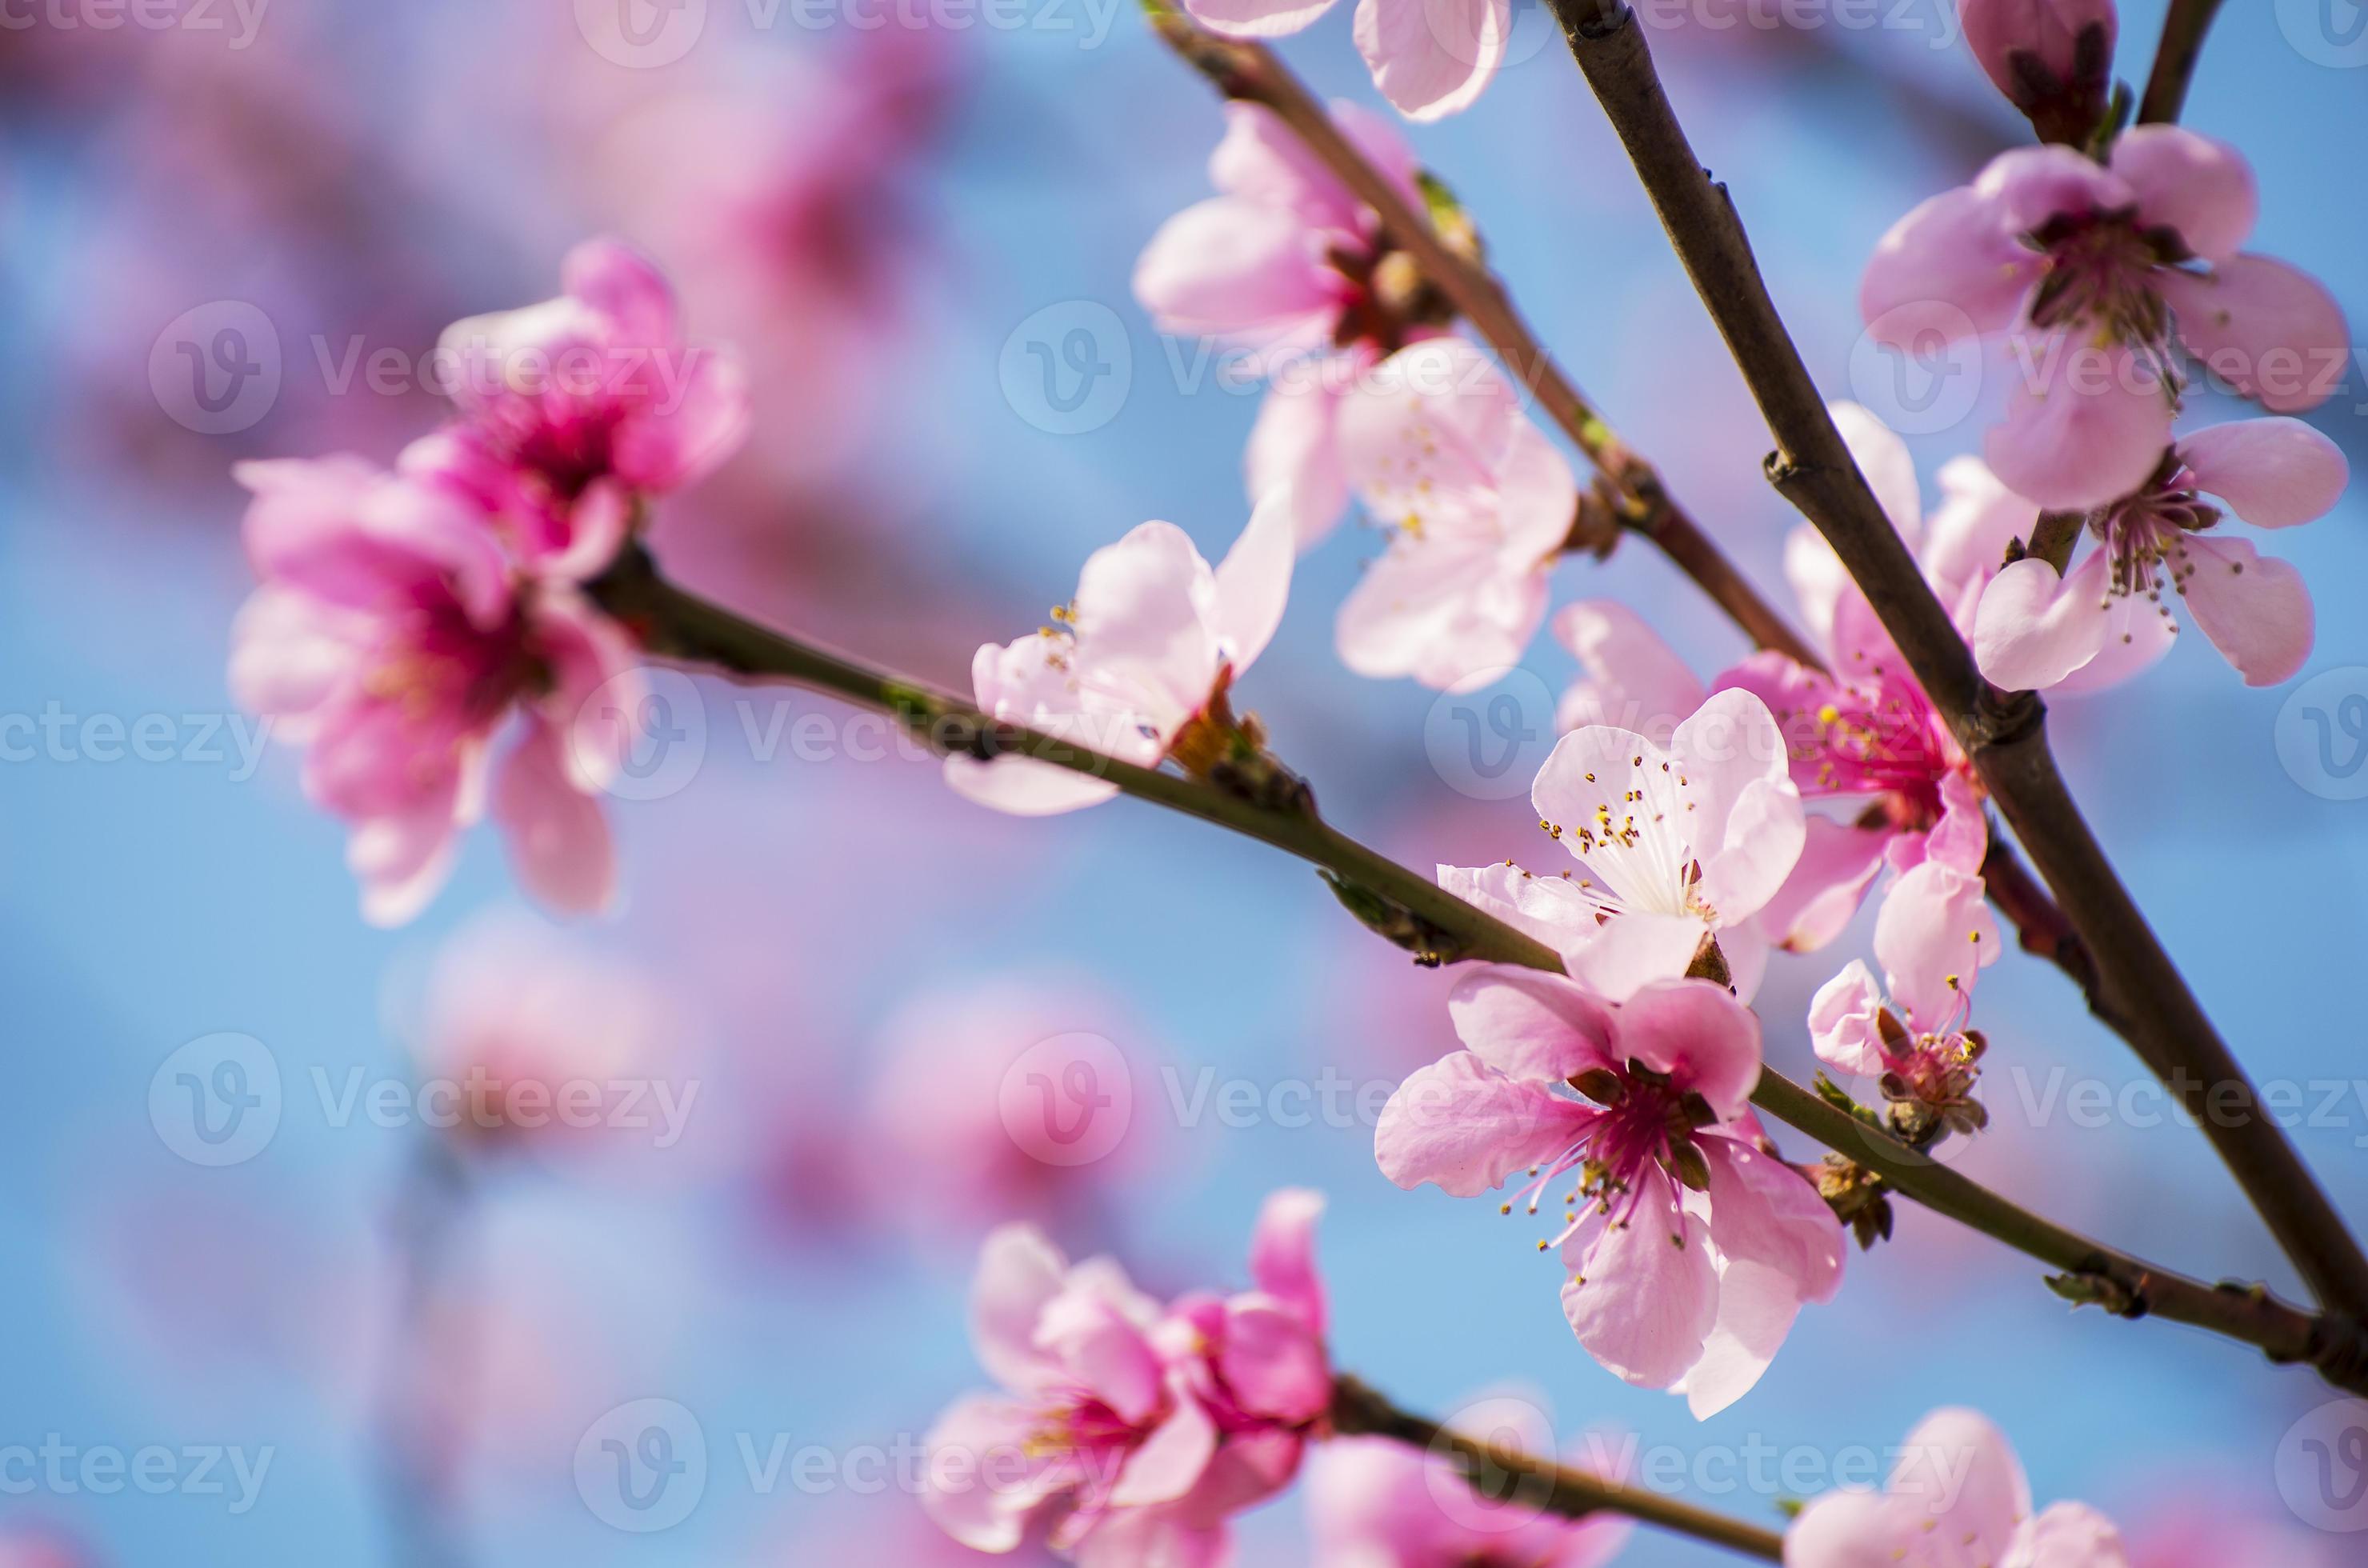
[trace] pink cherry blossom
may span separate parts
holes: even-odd
[[[2113,0],[1959,0],[1959,14],[1968,45],[1987,74],[2007,98],[2033,120],[2046,140],[2078,144],[2095,129],[2106,108],[2118,19]]]
[[[1522,410],[1520,393],[1474,346],[1459,337],[1440,337],[1406,347],[1383,363],[1345,399],[1338,416],[1338,446],[1346,478],[1375,518],[1395,529],[1387,552],[1372,565],[1339,613],[1336,638],[1343,660],[1355,673],[1383,678],[1409,676],[1432,687],[1462,691],[1487,684],[1520,660],[1546,613],[1549,574],[1575,521],[1578,492],[1568,461]]]
[[[545,1149],[591,1134],[655,1140],[661,1148],[678,1137],[696,1086],[683,1082],[649,1090],[664,1074],[657,1055],[667,1030],[660,995],[637,971],[571,944],[544,923],[498,913],[472,922],[444,946],[429,976],[424,1015],[413,1052],[429,1108],[451,1118],[450,1133],[463,1142],[489,1148],[530,1142]],[[630,1092],[637,1105],[629,1121],[621,1098]]]
[[[738,361],[721,350],[684,344],[671,290],[653,264],[616,240],[594,240],[576,246],[564,261],[562,296],[538,304],[459,321],[442,334],[438,356],[451,368],[453,398],[463,417],[415,459],[472,492],[513,533],[512,547],[528,562],[574,553],[571,574],[581,576],[607,563],[638,497],[677,490],[702,477],[732,454],[747,435],[750,407]]]
[[[1437,332],[1445,312],[1417,283],[1409,290],[1405,256],[1386,250],[1377,220],[1267,108],[1236,101],[1226,105],[1227,130],[1209,165],[1219,194],[1168,219],[1145,247],[1134,273],[1134,293],[1164,334],[1210,340],[1251,355],[1270,386],[1247,450],[1246,477],[1252,502],[1287,483],[1298,498],[1297,538],[1303,548],[1330,530],[1347,506],[1348,486],[1336,447],[1335,429],[1341,397],[1387,352]],[[1387,120],[1344,101],[1330,110],[1341,131],[1414,203],[1420,204],[1414,155]]]
[[[2217,495],[2238,519],[2267,529],[2295,526],[2326,514],[2349,484],[2348,462],[2331,440],[2296,419],[2271,417],[2219,425],[2185,436],[2163,454],[2145,484],[2088,515],[2086,531],[2100,542],[2064,575],[2044,559],[2027,558],[2007,566],[1982,595],[1974,631],[1974,645],[1984,676],[2008,689],[2047,688],[2077,676],[2090,687],[2132,675],[2165,652],[2177,627],[2165,589],[2183,599],[2206,636],[2251,687],[2279,684],[2298,671],[2313,645],[2316,618],[2308,591],[2296,569],[2217,530],[2224,511],[2200,498]]]
[[[1354,40],[1382,94],[1405,115],[1418,121],[1435,120],[1467,108],[1477,99],[1505,58],[1513,25],[1511,0],[1357,0],[1353,21]],[[1335,0],[1186,0],[1186,8],[1194,18],[1218,33],[1245,38],[1274,38],[1299,32],[1329,10]]]
[[[1532,1212],[1566,1179],[1560,1231],[1540,1249],[1558,1246],[1571,1276],[1562,1293],[1565,1313],[1580,1344],[1611,1372],[1638,1386],[1682,1389],[1696,1416],[1706,1419],[1750,1390],[1772,1358],[1804,1301],[1827,1301],[1840,1285],[1841,1228],[1813,1186],[1763,1146],[1747,1106],[1761,1070],[1759,1022],[1725,987],[1704,980],[1654,981],[1614,1006],[1563,976],[1493,965],[1461,980],[1450,998],[1450,1017],[1464,1049],[1411,1075],[1394,1095],[1376,1125],[1376,1157],[1384,1175],[1405,1188],[1429,1182],[1457,1197],[1476,1196],[1526,1169],[1529,1182],[1513,1199]]]
[[[1713,694],[1671,733],[1667,745],[1616,725],[1591,725],[1564,735],[1540,771],[1531,794],[1543,827],[1577,858],[1584,872],[1533,877],[1510,864],[1476,869],[1440,868],[1440,883],[1556,948],[1571,975],[1602,996],[1622,1001],[1649,982],[1683,976],[1711,937],[1716,937],[1737,989],[1748,996],[1755,987],[1766,953],[1753,917],[1784,882],[1804,846],[1805,825],[1799,793],[1790,779],[1783,740],[1765,705],[1748,691]]]
[[[569,913],[601,909],[614,892],[613,848],[596,795],[618,766],[639,686],[637,650],[570,582],[520,574],[481,513],[456,493],[349,457],[244,463],[234,472],[255,495],[245,522],[246,550],[261,581],[234,627],[231,685],[242,702],[308,750],[302,778],[309,798],[351,824],[348,862],[364,885],[363,914],[375,924],[402,924],[421,909],[448,876],[459,833],[492,807],[522,881],[544,903]],[[514,713],[524,721],[518,741],[494,770],[491,747]]]
[[[1986,904],[1983,881],[1932,859],[1903,875],[1884,902],[1874,933],[1874,949],[1896,1014],[1884,1006],[1884,995],[1863,961],[1854,959],[1815,994],[1807,1020],[1818,1058],[1842,1072],[1878,1079],[1899,1130],[1921,1139],[1941,1125],[1967,1135],[1987,1124],[1987,1113],[1970,1097],[1986,1042],[1968,1026],[1973,989],[1980,970],[2000,956],[1999,930]]]
[[[1230,1296],[1195,1292],[1163,1311],[1107,1258],[1072,1266],[1032,1227],[1006,1226],[987,1237],[973,1294],[973,1342],[982,1363],[1006,1392],[962,1400],[947,1412],[928,1437],[925,1503],[936,1521],[960,1543],[985,1552],[1011,1552],[1035,1533],[1089,1568],[1147,1562],[1213,1568],[1227,1555],[1227,1517],[1289,1484],[1311,1428],[1329,1408],[1331,1380],[1323,1343],[1326,1304],[1312,1257],[1313,1228],[1322,1200],[1312,1193],[1285,1189],[1267,1200],[1251,1244],[1253,1290]]]
[[[1447,1459],[1385,1439],[1359,1437],[1328,1441],[1309,1461],[1306,1492],[1315,1568],[1600,1568],[1617,1555],[1633,1531],[1628,1521],[1608,1513],[1579,1521],[1539,1511],[1516,1496],[1497,1504],[1478,1498],[1460,1469]]]
[[[1884,1493],[1835,1492],[1814,1500],[1786,1533],[1784,1568],[2128,1568],[2123,1543],[2112,1522],[2084,1505],[2061,1502],[2034,1516],[2029,1483],[2009,1444],[1989,1420],[1968,1409],[1936,1412],[1909,1435]]]
[[[1861,281],[1861,309],[1878,340],[1902,347],[1980,334],[2010,333],[2012,384],[2004,421],[1987,434],[1988,463],[2010,488],[2051,508],[2100,507],[2142,487],[2169,443],[2181,381],[2173,344],[2184,344],[2219,381],[2280,413],[2302,412],[2326,400],[2349,351],[2342,314],[2320,283],[2283,263],[2238,250],[2254,225],[2258,202],[2251,171],[2235,150],[2176,126],[2146,125],[2121,135],[2103,166],[2062,145],[2011,151],[1995,159],[1973,184],[1931,198],[1901,219],[1880,243]]]
[[[1293,562],[1295,502],[1287,489],[1263,499],[1224,562],[1212,570],[1183,531],[1169,522],[1148,521],[1087,559],[1072,604],[1053,610],[1053,624],[1008,644],[981,646],[972,666],[976,702],[987,714],[1073,741],[1082,750],[1151,767],[1167,758],[1197,719],[1229,725],[1228,693],[1269,642],[1284,609]],[[1118,792],[1115,783],[1028,758],[1008,756],[984,763],[963,756],[947,758],[946,778],[951,787],[984,804],[1019,814],[1050,814],[1100,802]]]

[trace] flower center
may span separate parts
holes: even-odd
[[[1622,1070],[1595,1069],[1571,1077],[1567,1086],[1601,1108],[1575,1142],[1554,1159],[1530,1169],[1530,1182],[1499,1208],[1508,1216],[1520,1203],[1532,1217],[1539,1212],[1547,1193],[1575,1172],[1577,1177],[1562,1199],[1563,1225],[1554,1236],[1536,1243],[1541,1253],[1562,1245],[1592,1216],[1600,1215],[1610,1225],[1624,1225],[1641,1199],[1636,1187],[1649,1167],[1657,1165],[1676,1182],[1700,1191],[1708,1187],[1708,1164],[1695,1142],[1695,1132],[1716,1119],[1700,1094],[1679,1088],[1670,1078],[1632,1060]]]
[[[2099,341],[2128,347],[2173,384],[2169,349],[2169,312],[2152,278],[2155,269],[2192,259],[2192,255],[2175,230],[2167,227],[2139,228],[2135,208],[2057,214],[2023,242],[2047,257],[2048,271],[2034,295],[2031,314],[2034,327],[2088,328]]]

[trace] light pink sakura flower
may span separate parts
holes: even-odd
[[[2283,263],[2238,250],[2257,218],[2252,172],[2235,150],[2176,126],[2144,125],[2120,136],[2105,166],[2061,145],[2010,151],[1993,160],[1975,183],[1930,199],[1900,220],[1880,243],[1861,281],[1861,309],[1877,339],[1903,347],[1977,334],[2009,333],[2019,369],[2003,422],[1989,432],[1984,450],[1992,469],[2012,490],[2055,509],[2102,506],[2142,487],[2168,446],[2180,383],[2173,339],[2193,353],[2220,382],[2281,414],[2303,411],[2325,402],[2349,350],[2341,312],[2319,282]]]
[[[2149,479],[2131,493],[2088,514],[2086,529],[2100,544],[2066,574],[2035,556],[2007,565],[1981,597],[1972,641],[1984,676],[2008,689],[2048,688],[2077,676],[2089,687],[2134,674],[2166,650],[2177,627],[2164,589],[2185,599],[2200,628],[2250,686],[2274,685],[2293,676],[2307,657],[2316,635],[2313,603],[2299,573],[2288,562],[2260,556],[2250,542],[2217,532],[2224,513],[2200,497],[2217,495],[2239,519],[2266,529],[2294,526],[2320,517],[2334,506],[2348,483],[2348,462],[2331,440],[2296,419],[2262,418],[2212,426],[2181,438],[2160,457]]]
[[[1637,1386],[1683,1389],[1697,1417],[1707,1418],[1749,1391],[1774,1356],[1804,1301],[1830,1300],[1841,1280],[1842,1230],[1815,1187],[1762,1145],[1748,1108],[1761,1065],[1758,1019],[1723,986],[1705,980],[1654,981],[1614,1006],[1564,976],[1493,965],[1462,979],[1450,997],[1450,1017],[1465,1049],[1412,1074],[1393,1096],[1376,1125],[1376,1157],[1384,1175],[1405,1188],[1430,1181],[1453,1196],[1473,1197],[1527,1169],[1530,1182],[1514,1197],[1531,1211],[1565,1178],[1562,1230],[1541,1248],[1558,1245],[1571,1273],[1562,1301],[1577,1340],[1607,1369]]]
[[[1486,685],[1520,660],[1545,614],[1550,572],[1575,522],[1579,493],[1569,463],[1522,410],[1520,393],[1473,344],[1452,335],[1416,344],[1390,357],[1349,395],[1338,413],[1338,445],[1346,477],[1374,517],[1395,530],[1389,547],[1343,604],[1336,637],[1342,659],[1355,673],[1383,678],[1407,676],[1441,690],[1464,690]]]
[[[448,875],[458,835],[492,805],[522,881],[546,904],[575,913],[604,907],[614,890],[613,847],[596,795],[618,767],[637,689],[638,653],[628,636],[568,583],[518,578],[482,513],[451,493],[347,457],[244,463],[234,472],[255,495],[245,523],[246,548],[262,583],[240,614],[233,633],[231,681],[239,700],[308,749],[302,778],[308,797],[352,824],[347,861],[364,884],[364,915],[376,924],[398,925],[417,913]],[[525,720],[522,737],[487,785],[492,744],[514,712]]]
[[[1805,823],[1799,794],[1788,776],[1784,742],[1765,705],[1748,691],[1713,694],[1670,733],[1667,745],[1617,725],[1590,725],[1563,736],[1534,781],[1531,798],[1543,827],[1578,859],[1585,875],[1532,876],[1513,866],[1439,869],[1440,884],[1555,947],[1572,976],[1599,994],[1619,1002],[1650,982],[1682,977],[1715,937],[1736,988],[1747,996],[1755,989],[1766,957],[1754,917],[1789,876],[1804,843]]]
[[[1164,521],[1146,522],[1087,558],[1072,604],[1053,610],[1054,624],[1008,644],[981,646],[972,666],[976,702],[989,715],[1074,741],[1081,750],[1151,767],[1168,757],[1198,719],[1230,726],[1229,693],[1269,642],[1284,610],[1294,556],[1295,501],[1286,489],[1262,499],[1224,562],[1212,570],[1181,529]],[[999,810],[1027,815],[1056,813],[1099,802],[1119,792],[1110,781],[1028,758],[1005,755],[985,763],[962,756],[946,759],[946,781],[962,794]]]
[[[1505,58],[1513,24],[1510,0],[1358,0],[1353,19],[1354,39],[1379,90],[1404,114],[1418,121],[1435,120],[1467,108],[1478,98]],[[1298,33],[1329,10],[1335,0],[1186,0],[1186,8],[1197,21],[1224,35],[1246,38],[1272,38]]]
[[[1987,1418],[1968,1409],[1946,1409],[1930,1415],[1907,1438],[1884,1493],[1833,1492],[1813,1501],[1786,1532],[1784,1568],[2127,1568],[2121,1537],[2108,1518],[2082,1504],[2059,1503],[2034,1516],[2029,1481],[2007,1439]]]
[[[1998,960],[2001,947],[1998,928],[1986,903],[1984,881],[1932,859],[1904,875],[1884,901],[1873,941],[1895,1013],[1863,961],[1854,959],[1814,995],[1807,1019],[1817,1057],[1844,1073],[1877,1079],[1899,1130],[1920,1142],[1939,1127],[1968,1135],[1987,1125],[1987,1112],[1971,1096],[1987,1041],[1969,1027],[1972,992],[1980,969]]]
[[[1439,329],[1427,290],[1404,287],[1406,257],[1385,251],[1378,219],[1267,109],[1251,103],[1226,104],[1227,130],[1209,165],[1220,196],[1191,206],[1162,224],[1137,262],[1133,291],[1164,334],[1212,339],[1254,355],[1271,384],[1246,452],[1246,479],[1252,502],[1285,483],[1296,492],[1298,543],[1304,548],[1337,524],[1349,497],[1333,432],[1341,398],[1384,354]],[[1414,203],[1419,203],[1413,153],[1387,120],[1343,101],[1330,109],[1343,134]]]
[[[1608,1513],[1581,1520],[1539,1511],[1516,1496],[1497,1504],[1479,1499],[1458,1466],[1444,1458],[1385,1439],[1359,1437],[1329,1440],[1309,1462],[1306,1490],[1315,1568],[1600,1568],[1619,1553],[1633,1530],[1629,1521]]]
[[[1967,42],[1982,68],[2003,95],[2035,123],[2044,140],[2079,145],[2095,131],[2107,107],[2118,20],[2113,0],[1959,0],[1959,14]]]
[[[452,368],[452,397],[463,418],[419,458],[472,492],[513,532],[512,547],[526,562],[576,552],[575,576],[598,568],[621,540],[636,500],[688,486],[726,460],[746,437],[750,417],[745,378],[736,359],[721,350],[683,342],[672,290],[652,263],[620,242],[603,239],[580,244],[564,258],[562,296],[532,306],[465,319],[447,328],[438,344],[438,358]]]
[[[1106,1258],[1072,1266],[1033,1228],[1008,1225],[987,1237],[973,1294],[973,1341],[981,1361],[1007,1391],[960,1401],[928,1436],[925,1505],[953,1539],[980,1551],[1010,1552],[1041,1529],[1055,1550],[1094,1568],[1145,1562],[1213,1568],[1228,1551],[1227,1517],[1278,1491],[1295,1472],[1307,1429],[1329,1407],[1330,1376],[1322,1343],[1326,1306],[1312,1258],[1312,1226],[1322,1203],[1313,1194],[1286,1190],[1269,1199],[1252,1244],[1253,1292],[1186,1297],[1166,1314]]]

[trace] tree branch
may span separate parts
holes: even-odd
[[[1342,1374],[1335,1378],[1331,1419],[1337,1436],[1379,1436],[1454,1460],[1477,1495],[1489,1500],[1577,1519],[1608,1512],[1770,1562],[1782,1561],[1782,1534],[1645,1490],[1473,1438],[1404,1410],[1355,1377]]]
[[[2171,123],[2180,119],[2190,83],[2206,35],[2222,0],[2171,0],[2153,68],[2136,116],[2137,123]]]
[[[1562,960],[1553,949],[1332,828],[1304,801],[1297,809],[1263,803],[1203,780],[1121,762],[1035,730],[993,719],[962,700],[768,630],[666,583],[637,542],[588,591],[655,654],[706,665],[744,679],[791,681],[892,715],[936,752],[982,757],[1021,756],[1111,781],[1122,791],[1270,844],[1320,869],[1354,913],[1428,961],[1491,959],[1559,973]],[[2308,1361],[2340,1387],[2368,1393],[2368,1343],[2354,1321],[2332,1314],[2316,1317],[2277,1301],[2259,1287],[2209,1287],[2076,1236],[1869,1128],[1770,1069],[1764,1072],[1753,1102],[1779,1119],[1882,1173],[1897,1191],[2067,1273],[2110,1282],[2126,1316],[2151,1313],[2207,1328],[2258,1347],[2279,1362]]]
[[[2259,1111],[2259,1096],[2123,885],[2062,782],[2044,738],[2044,707],[2033,693],[2004,694],[1988,686],[1856,466],[1774,307],[1725,188],[1708,178],[1676,119],[1633,15],[1620,0],[1552,0],[1577,62],[1626,148],[1684,266],[1729,347],[1780,444],[1766,464],[1772,483],[1819,528],[1869,598],[2098,965],[2103,995],[2141,1056],[2203,1123],[2213,1143],[2319,1302],[2356,1316],[2368,1312],[2368,1259],[2280,1128]]]
[[[1722,552],[1707,533],[1667,493],[1656,470],[1623,441],[1550,356],[1518,313],[1503,286],[1486,267],[1446,241],[1429,220],[1341,133],[1327,110],[1269,49],[1253,41],[1224,39],[1205,30],[1174,9],[1155,5],[1149,20],[1161,38],[1229,99],[1260,105],[1271,112],[1362,202],[1377,213],[1383,230],[1493,348],[1500,360],[1617,491],[1624,505],[1622,524],[1647,538],[1704,590],[1759,647],[1781,652],[1814,668],[1822,661]]]

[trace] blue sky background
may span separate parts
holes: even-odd
[[[481,1187],[466,1266],[528,1330],[558,1415],[483,1370],[484,1437],[456,1460],[472,1551],[485,1563],[899,1561],[911,1497],[757,1488],[736,1449],[890,1443],[979,1381],[962,1334],[971,1240],[880,1221],[768,1223],[752,1191],[777,1101],[860,1092],[885,1019],[909,996],[993,976],[1079,975],[1121,1005],[1147,1057],[1269,1089],[1324,1069],[1381,1082],[1446,1047],[1443,988],[1346,922],[1305,867],[1131,801],[1041,824],[999,821],[943,791],[926,764],[757,761],[720,685],[697,779],[665,801],[616,803],[628,907],[578,939],[666,985],[706,1104],[667,1159],[505,1173]],[[718,5],[689,59],[644,74],[594,57],[561,7],[279,3],[245,51],[217,34],[20,28],[0,42],[0,713],[171,718],[176,750],[226,708],[227,628],[246,588],[231,460],[348,445],[383,458],[438,416],[427,398],[324,397],[302,341],[315,332],[422,353],[445,319],[549,295],[565,245],[638,209],[590,169],[619,94],[779,72],[790,107],[850,41]],[[301,801],[290,753],[263,763],[15,758],[0,766],[0,905],[11,1086],[0,1153],[0,1443],[268,1447],[275,1458],[251,1510],[212,1495],[0,1494],[0,1527],[63,1530],[106,1563],[388,1561],[370,1438],[391,1281],[386,1223],[416,1134],[329,1121],[310,1074],[403,1076],[420,976],[442,940],[515,896],[489,834],[416,926],[385,934],[359,922],[336,824]],[[1133,256],[1163,217],[1204,194],[1216,106],[1122,8],[1098,48],[1045,25],[955,35],[942,124],[899,176],[898,324],[866,357],[882,404],[783,492],[753,455],[670,517],[659,539],[722,593],[786,609],[841,645],[955,683],[975,642],[1014,635],[1068,593],[1083,556],[1147,516],[1177,520],[1214,557],[1242,521],[1238,460],[1257,398],[1182,385],[1127,290]],[[1336,1358],[1424,1409],[1518,1385],[1569,1434],[1609,1426],[1687,1452],[1759,1440],[1818,1454],[1893,1443],[1934,1405],[1976,1403],[2020,1444],[2041,1498],[2086,1497],[2140,1527],[2203,1477],[2230,1509],[2281,1520],[2279,1443],[2325,1391],[2199,1333],[2067,1313],[2017,1256],[1904,1210],[1897,1244],[1853,1260],[1841,1301],[1807,1312],[1759,1390],[1711,1424],[1606,1375],[1569,1340],[1552,1266],[1488,1207],[1383,1183],[1363,1127],[1229,1126],[1205,1115],[1113,1199],[1110,1236],[1158,1283],[1234,1279],[1259,1197],[1283,1183],[1324,1187]],[[2368,1220],[2368,1074],[2355,1022],[2368,806],[2314,794],[2280,764],[2292,689],[2250,691],[2193,635],[2144,681],[2056,710],[2063,764],[2123,873],[2255,1074],[2341,1091],[2297,1141],[2349,1211]],[[1525,4],[1519,62],[1470,113],[1410,135],[1464,199],[1538,333],[1733,553],[1777,593],[1786,510],[1757,478],[1767,439],[1577,73]],[[1847,395],[1861,263],[1896,216],[2017,139],[2020,127],[1926,10],[1918,28],[1697,34],[1656,43],[1699,153],[1730,187],[1813,372]],[[2051,970],[2010,953],[1980,988],[1998,1131],[1962,1164],[2031,1205],[2198,1275],[2292,1281],[2197,1134],[2032,1114],[2055,1068],[2119,1091],[2143,1075]],[[1432,693],[1350,677],[1331,653],[1330,617],[1376,541],[1352,527],[1304,561],[1283,631],[1245,690],[1339,825],[1416,861],[1537,854],[1524,804],[1460,796],[1423,747]],[[2353,155],[2368,76],[2298,49],[2286,6],[2230,6],[2196,79],[2188,121],[2244,149],[2262,187],[2260,248],[2307,267],[2368,320],[2368,218]],[[690,1408],[712,1450],[705,1496],[675,1529],[636,1537],[595,1518],[572,1481],[583,1410],[648,1396]],[[288,392],[254,428],[211,437],[176,425],[149,390],[150,348],[181,312],[225,299],[260,305],[287,344]],[[151,1076],[182,1043],[221,1030],[264,1041],[288,1086],[279,1133],[253,1161],[208,1170],[176,1157],[150,1123]],[[997,371],[1006,339],[1034,312],[1079,301],[1115,311],[1133,363],[1123,405],[1092,432],[1053,436],[1022,418]],[[2272,542],[2318,596],[2318,689],[2368,692],[2367,555],[2358,498]],[[1562,567],[1556,599],[1612,593],[1639,605],[1708,672],[1741,647],[1676,575],[1633,541],[1610,563]],[[1805,1075],[1807,994],[1865,941],[1865,922],[1828,954],[1782,962],[1761,993],[1771,1059]],[[1373,102],[1341,8],[1284,51],[1322,91]],[[1250,1523],[1247,1561],[1299,1561],[1293,1496]],[[2316,420],[2356,455],[2368,449],[2358,377]],[[2126,12],[2121,74],[2142,76],[2159,7]],[[886,1151],[856,1143],[841,1166],[859,1186],[897,1187]],[[1977,440],[1978,417],[1914,442],[1927,472]],[[1677,1568],[1716,1553],[1640,1536],[1625,1561]],[[1542,636],[1528,667],[1557,691],[1570,661]],[[1179,1120],[1165,1079],[1144,1074],[1139,1113]],[[1772,1496],[1704,1498],[1772,1522]],[[624,228],[670,266],[669,235]]]

